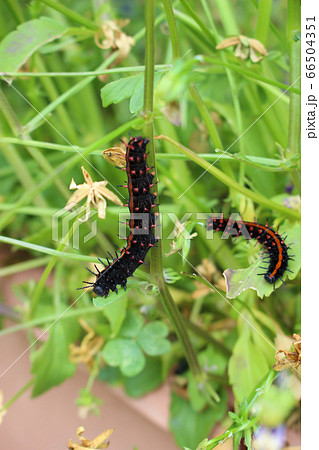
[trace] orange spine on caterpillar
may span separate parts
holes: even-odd
[[[110,263],[100,272],[96,266],[97,273],[89,271],[95,275],[96,279],[94,283],[85,282],[88,284],[84,288],[92,287],[95,294],[100,297],[109,295],[110,290],[117,292],[117,286],[119,285],[126,288],[127,280],[144,261],[146,255],[150,248],[154,246],[156,242],[153,232],[155,225],[155,214],[151,211],[155,204],[156,194],[149,192],[154,185],[153,180],[154,177],[146,163],[146,146],[149,140],[140,136],[131,138],[126,147],[126,171],[128,179],[126,187],[128,188],[129,196],[128,206],[130,211],[130,219],[129,221],[130,233],[127,239],[127,245],[121,250],[119,255]]]
[[[247,239],[256,239],[264,248],[269,257],[269,265],[266,272],[258,275],[263,275],[266,281],[272,284],[275,290],[275,284],[278,279],[284,282],[282,277],[286,271],[290,271],[288,268],[288,261],[294,258],[288,255],[289,248],[285,243],[284,238],[267,225],[269,224],[263,225],[256,222],[251,222],[240,220],[235,220],[231,218],[227,219],[223,218],[223,214],[215,214],[207,219],[207,230],[224,231],[224,237],[230,234],[236,237],[243,236]]]

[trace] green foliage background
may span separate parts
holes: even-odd
[[[13,252],[0,271],[2,277],[36,267],[43,268],[41,282],[14,287],[21,302],[16,326],[0,330],[0,336],[23,329],[29,330],[30,343],[34,340],[34,326],[44,330],[53,322],[48,341],[31,354],[32,394],[36,396],[73,375],[76,365],[68,360],[69,344],[83,339],[84,332],[77,322],[82,316],[106,344],[96,356],[88,387],[80,393],[79,405],[97,401],[90,393],[95,376],[113,385],[122,384],[128,395],[135,397],[149,392],[165,381],[170,373],[181,372],[176,378],[186,392],[184,398],[172,389],[170,427],[179,446],[195,449],[202,439],[207,438],[215,423],[222,420],[226,433],[210,441],[204,440],[197,448],[213,449],[220,440],[234,435],[234,449],[243,436],[250,449],[252,432],[265,419],[254,389],[261,389],[266,399],[274,378],[275,336],[300,332],[300,240],[299,235],[300,201],[300,3],[295,1],[233,1],[229,0],[108,2],[37,0],[32,2],[6,0],[0,4],[1,33],[0,54],[1,67],[0,242],[11,245]],[[96,182],[106,178],[110,188],[124,196],[126,190],[115,187],[123,183],[123,173],[102,159],[102,151],[130,134],[151,137],[149,165],[156,164],[163,238],[149,256],[150,268],[138,269],[126,293],[112,294],[106,299],[92,299],[89,292],[80,297],[77,290],[85,276],[84,262],[96,262],[96,256],[103,257],[124,241],[117,237],[119,207],[108,204],[105,221],[99,219],[96,237],[84,243],[89,227],[79,223],[74,216],[70,224],[76,224],[57,242],[52,239],[52,216],[64,207],[70,195],[68,187],[73,177],[77,184],[82,183],[81,165],[85,167]],[[202,221],[196,218],[195,213],[209,213],[212,207],[216,211],[239,212],[244,219],[273,224],[287,234],[294,256],[286,286],[278,282],[275,290],[258,276],[260,249],[245,242],[206,238]],[[117,64],[118,50],[100,49],[94,39],[105,20],[131,19],[122,31],[135,38],[135,44],[124,60]],[[289,383],[282,389],[290,395],[272,395],[274,411],[285,411],[271,426],[283,424],[298,401],[290,399],[293,389]],[[248,284],[245,271],[235,272],[228,295],[216,287],[224,269],[247,269],[254,273]],[[174,220],[173,212],[180,221],[185,213],[191,213],[185,230],[175,241],[179,252],[165,256],[171,249]],[[216,51],[216,45],[228,37],[240,35],[245,59],[239,59],[234,46]],[[247,38],[257,39],[267,48],[268,54],[258,62],[252,62],[252,44]],[[206,274],[194,269],[206,259],[213,263],[214,274]],[[78,249],[67,244],[75,230],[79,231],[80,245]],[[233,412],[227,416],[229,391],[235,398]],[[54,278],[53,288],[47,288],[45,282],[51,272]],[[206,287],[198,297],[191,295],[200,287]]]

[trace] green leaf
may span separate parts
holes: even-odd
[[[99,369],[98,379],[102,381],[106,382],[111,385],[114,386],[123,382],[124,377],[118,367],[114,367],[109,366],[105,367]]]
[[[137,311],[133,310],[127,310],[126,315],[121,328],[119,334],[124,337],[136,337],[140,332],[143,326],[144,320],[143,318]]]
[[[42,17],[40,18],[26,22],[16,28],[18,29],[10,33],[4,38],[0,45],[0,50],[1,72],[16,72],[36,50],[45,44],[54,40],[62,36],[67,31],[68,27],[60,22],[47,17]]]
[[[129,108],[131,113],[134,114],[141,110],[143,108],[144,90],[144,74],[140,74],[129,77],[122,78],[113,82],[109,83],[101,89],[101,96],[103,107],[107,107],[111,104],[116,104],[122,101],[127,98],[130,98],[130,103]],[[154,85],[156,86],[162,75],[162,72],[156,72],[154,76]]]
[[[124,382],[125,391],[129,396],[134,397],[138,397],[146,394],[152,391],[158,387],[163,381],[162,370],[162,360],[158,357],[150,357],[146,359],[146,363],[143,370],[137,375],[132,377],[125,377]]]
[[[120,301],[114,302],[103,309],[103,314],[106,316],[110,323],[111,327],[112,333],[110,337],[113,338],[117,335],[125,317],[127,304],[127,297],[126,297]]]
[[[74,373],[76,369],[76,364],[69,362],[69,344],[74,341],[79,333],[80,328],[76,320],[63,320],[56,323],[50,328],[50,335],[48,339],[37,352],[32,353],[31,357],[32,365],[31,372],[34,376],[34,384],[32,394],[33,397],[39,395],[52,387],[60,384],[67,378],[71,377]]]
[[[232,355],[229,361],[228,369],[230,382],[233,387],[233,391],[238,404],[246,397],[247,397],[257,384],[269,371],[269,366],[263,354],[256,350],[256,347],[251,339],[251,333],[254,332],[250,325],[243,320],[242,323],[242,328],[238,339],[233,349]]]
[[[213,427],[225,414],[227,403],[227,397],[223,391],[220,403],[213,408],[209,408],[201,412],[194,411],[188,401],[172,392],[170,408],[170,428],[178,445],[181,447],[197,448],[196,447],[200,441],[207,437]]]
[[[128,285],[126,291],[122,288],[118,288],[118,294],[115,292],[113,292],[105,298],[106,297],[93,297],[93,303],[95,307],[99,307],[109,305],[115,302],[125,295],[131,289]]]
[[[159,321],[155,321],[145,325],[139,334],[138,341],[141,346],[146,353],[151,356],[160,355],[169,352],[171,349],[171,343],[165,338],[169,332],[169,327],[164,323]]]
[[[244,290],[251,289],[256,290],[259,297],[261,298],[270,296],[273,292],[273,285],[265,280],[263,276],[257,275],[266,271],[260,268],[260,266],[266,266],[264,261],[263,263],[260,256],[249,268],[235,270],[227,269],[223,272],[225,278],[227,291],[226,297],[230,299],[235,298],[241,294]],[[281,228],[286,231],[287,237],[286,242],[289,247],[288,252],[288,256],[294,254],[294,260],[289,260],[288,267],[291,272],[286,272],[283,278],[294,279],[300,270],[301,263],[300,254],[301,256],[300,241],[300,226],[296,225],[289,229],[289,224],[285,228],[285,223]],[[281,280],[276,280],[276,288],[279,288],[283,284]]]
[[[118,80],[109,83],[101,89],[101,96],[103,107],[107,107],[111,104],[116,104],[122,101],[127,98],[129,98],[134,94],[135,90],[139,91],[141,84],[144,80],[144,76],[141,74],[133,76],[122,78]]]
[[[140,348],[136,342],[130,339],[120,338],[116,338],[105,345],[102,351],[102,355],[106,363],[113,367],[119,366],[121,371],[124,375],[129,377],[136,375],[143,370],[145,363],[145,358]]]
[[[272,385],[268,391],[260,398],[256,401],[255,407],[258,411],[258,419],[261,424],[267,427],[274,428],[283,423],[289,415],[298,402],[294,391],[296,388],[293,384],[297,385],[298,381],[291,376],[289,378],[283,379],[283,386]]]

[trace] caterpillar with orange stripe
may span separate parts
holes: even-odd
[[[226,238],[228,234],[236,237],[243,236],[247,239],[255,239],[264,247],[269,258],[269,265],[266,272],[257,275],[263,275],[267,282],[273,284],[274,290],[276,281],[280,280],[285,283],[282,277],[286,271],[291,271],[288,268],[288,261],[294,259],[288,255],[289,247],[286,245],[285,240],[278,232],[273,230],[268,224],[264,225],[254,222],[239,220],[235,220],[231,217],[228,219],[223,218],[223,213],[215,214],[207,219],[207,230],[222,231],[224,232],[223,237]]]
[[[99,297],[108,297],[110,290],[118,292],[117,287],[118,285],[126,289],[127,278],[133,275],[136,269],[142,264],[150,248],[155,246],[156,240],[153,234],[153,229],[155,226],[155,214],[151,211],[155,204],[156,195],[149,190],[154,186],[153,179],[154,177],[146,163],[146,146],[149,140],[140,136],[131,138],[126,147],[126,168],[125,168],[128,178],[127,183],[124,187],[128,188],[129,196],[128,206],[130,211],[130,219],[129,221],[130,233],[127,239],[127,245],[121,250],[119,255],[106,265],[100,260],[105,268],[101,271],[95,266],[97,273],[88,270],[97,277],[94,283],[84,282],[87,284],[83,289],[92,287],[95,294]]]

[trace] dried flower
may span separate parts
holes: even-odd
[[[80,318],[79,322],[84,329],[87,333],[81,342],[80,346],[71,343],[69,347],[70,354],[69,358],[71,362],[78,364],[83,362],[87,367],[90,372],[93,368],[94,362],[94,357],[100,350],[104,344],[104,337],[96,335],[94,330],[86,323],[84,319]]]
[[[115,429],[109,429],[105,431],[99,435],[94,439],[92,441],[87,439],[82,435],[85,431],[84,427],[82,426],[77,429],[77,438],[82,442],[78,443],[74,442],[69,438],[68,447],[69,449],[80,450],[91,449],[95,449],[95,450],[107,448],[109,446],[109,442],[104,442],[110,437],[114,430]]]
[[[227,47],[236,46],[235,50],[234,55],[243,61],[249,57],[252,62],[255,63],[259,62],[263,57],[268,55],[268,51],[260,41],[241,35],[227,38],[221,42],[216,46],[216,49],[219,50],[227,48]]]
[[[91,206],[98,211],[98,216],[101,220],[105,218],[105,212],[107,204],[105,198],[106,198],[118,205],[123,206],[122,202],[120,200],[112,191],[105,187],[109,181],[104,181],[94,182],[89,174],[82,165],[81,169],[84,177],[85,183],[78,185],[75,182],[73,178],[68,189],[74,189],[78,190],[71,196],[65,207],[66,210],[70,210],[78,203],[86,197],[87,197],[86,206],[86,213],[84,219],[78,219],[82,222],[87,221],[90,215],[90,208]]]
[[[110,48],[114,51],[118,51],[117,57],[113,65],[118,64],[126,58],[135,42],[133,38],[125,34],[121,29],[129,23],[128,19],[124,20],[108,21],[103,22],[102,29],[95,36],[95,42],[98,47],[104,49]],[[100,38],[101,32],[103,36],[101,41]]]
[[[225,281],[221,274],[217,271],[216,266],[206,258],[203,259],[201,264],[196,267],[196,269],[200,275],[201,275],[219,289],[226,291],[225,285]],[[208,286],[204,284],[199,281],[195,281],[196,290],[192,294],[192,298],[196,299],[204,296],[211,292],[212,289]]]
[[[112,164],[118,167],[125,167],[126,165],[126,150],[121,147],[111,147],[111,148],[104,150],[102,154],[105,159]]]
[[[290,347],[289,350],[278,350],[275,355],[277,361],[274,366],[275,371],[279,371],[290,368],[298,369],[301,364],[301,336],[298,334],[293,334],[293,339],[295,340]]]

